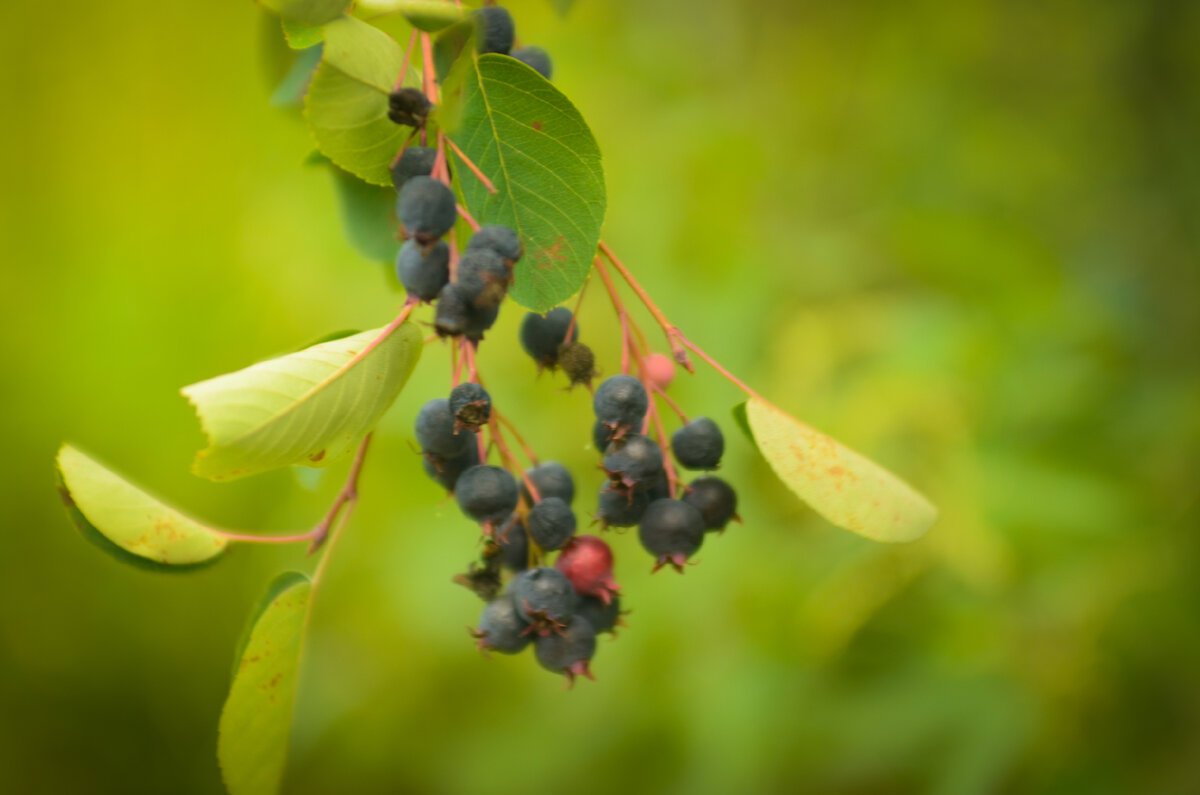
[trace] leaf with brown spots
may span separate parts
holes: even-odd
[[[57,458],[57,469],[63,501],[76,524],[88,539],[123,561],[158,570],[180,570],[208,564],[220,556],[229,542],[220,532],[197,521],[151,495],[72,446],[63,444]]]
[[[775,473],[795,494],[833,524],[877,541],[886,542],[912,541],[922,535],[935,523],[938,513],[930,501],[892,473],[832,438],[793,418],[775,406],[759,398],[750,398],[735,414]]]
[[[236,657],[233,681],[220,718],[218,742],[218,757],[226,786],[232,795],[268,795],[279,791],[285,769],[298,677],[298,669],[312,588],[310,578],[298,572],[286,572],[273,581],[250,622]]]

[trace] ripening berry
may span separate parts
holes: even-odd
[[[408,87],[396,90],[389,94],[388,101],[388,115],[390,120],[397,124],[420,128],[424,127],[432,106],[429,100],[423,92],[416,88]]]
[[[642,368],[646,378],[660,390],[666,390],[673,381],[675,376],[675,363],[672,358],[662,353],[655,352],[643,357],[641,362]]]
[[[608,483],[599,492],[598,505],[595,517],[601,524],[603,528],[614,527],[631,527],[639,523],[649,503],[647,494],[641,491],[632,491],[614,488],[613,484]]]
[[[468,434],[456,433],[453,414],[450,408],[448,399],[435,399],[427,402],[419,411],[415,421],[415,433],[418,444],[424,453],[431,453],[446,459],[454,458],[464,453],[467,447],[475,443],[474,438]]]
[[[553,568],[539,567],[524,571],[514,579],[509,589],[518,612],[532,627],[532,632],[543,635],[561,631],[577,605],[578,597],[570,583],[562,573]]]
[[[491,415],[492,402],[490,396],[484,388],[476,383],[468,382],[457,385],[451,392],[449,400],[449,408],[454,418],[456,430],[468,430],[477,432],[481,426],[487,423]]]
[[[529,625],[518,613],[511,599],[507,596],[502,596],[489,602],[485,607],[477,630],[472,633],[477,639],[479,649],[507,654],[515,654],[523,650],[531,641],[531,634],[524,632]]]
[[[607,605],[621,589],[613,578],[613,556],[609,545],[600,538],[593,535],[580,535],[569,540],[563,548],[554,566],[565,575],[580,596],[596,597]]]
[[[452,228],[457,217],[456,199],[452,190],[445,184],[430,177],[416,176],[407,180],[399,191],[397,201],[397,214],[408,235],[424,245],[432,244]]]
[[[539,367],[553,369],[557,366],[560,348],[578,339],[579,330],[578,323],[572,325],[573,313],[565,307],[558,307],[543,315],[530,312],[524,317],[520,331],[520,342],[526,353],[532,357]],[[568,339],[568,328],[571,334]]]
[[[576,611],[576,615],[585,618],[590,623],[597,633],[608,632],[615,634],[614,629],[618,624],[622,625],[620,603],[619,596],[614,595],[607,603],[598,598],[590,596],[581,596]]]
[[[592,379],[598,374],[595,368],[595,359],[594,354],[590,347],[580,342],[573,342],[561,347],[558,356],[558,362],[569,379],[569,387],[581,384],[590,387]]]
[[[456,283],[469,302],[471,306],[477,309],[490,309],[498,307],[506,295],[511,278],[511,273],[499,255],[489,248],[468,249],[459,259],[456,279]]]
[[[573,615],[560,633],[551,634],[537,638],[534,645],[536,658],[541,666],[549,671],[566,675],[572,684],[576,676],[585,676],[590,679],[595,679],[589,669],[589,663],[596,651],[596,631],[585,617]]]
[[[499,525],[491,540],[485,556],[489,557],[498,556],[500,564],[511,571],[518,572],[528,569],[528,559],[529,549],[526,529],[515,513],[509,519]]]
[[[510,268],[521,258],[523,250],[517,234],[514,230],[509,227],[501,225],[488,225],[480,228],[471,238],[467,246],[467,250],[488,249],[499,255]]]
[[[576,529],[576,518],[574,513],[565,501],[557,497],[546,497],[533,505],[528,514],[527,523],[530,538],[543,550],[550,551],[562,548],[574,534]]]
[[[687,559],[699,549],[703,542],[705,530],[703,515],[695,506],[678,500],[668,499],[659,499],[649,505],[642,517],[639,529],[639,538],[644,548],[656,557],[655,571],[665,565],[670,565],[680,572]]]
[[[436,156],[436,148],[413,145],[405,148],[390,168],[394,186],[398,192],[409,178],[419,176],[427,176],[431,175]]]
[[[706,530],[723,530],[730,520],[736,516],[737,498],[735,490],[723,480],[714,476],[698,478],[689,485],[683,497],[683,501],[696,507],[703,516]]]
[[[486,6],[476,11],[476,36],[478,53],[496,53],[507,54],[511,51],[515,37],[515,24],[508,10],[499,6]]]
[[[527,470],[525,474],[537,490],[540,498],[558,497],[568,504],[572,504],[575,493],[575,487],[573,479],[570,473],[562,464],[552,461],[547,461]],[[521,486],[523,496],[527,503],[532,504],[533,500],[523,482]]]
[[[444,457],[434,453],[426,452],[423,456],[423,466],[427,475],[445,488],[448,492],[453,493],[458,479],[464,471],[480,463],[478,445],[468,437],[469,441],[464,452],[456,456],[450,457]]]
[[[613,440],[619,439],[628,433],[640,430],[648,408],[648,396],[642,383],[632,376],[622,374],[612,376],[603,381],[596,390],[593,400],[593,405],[596,417],[614,431]]]
[[[691,421],[673,434],[671,444],[676,458],[683,468],[695,470],[709,470],[718,468],[724,449],[724,439],[719,427],[710,419],[702,417]]]
[[[526,46],[512,51],[510,56],[528,65],[548,80],[552,78],[552,63],[549,55],[543,48],[535,46]]]
[[[507,519],[517,506],[518,492],[515,480],[507,471],[494,466],[480,464],[468,469],[459,477],[455,491],[455,497],[461,509],[466,515],[479,522],[499,523]]]
[[[438,241],[426,250],[414,240],[407,240],[397,255],[396,266],[397,276],[405,288],[410,298],[416,298],[426,302],[433,301],[449,281],[449,249],[445,242]]]
[[[634,489],[657,481],[663,470],[662,452],[658,445],[646,436],[635,433],[611,444],[603,456],[603,468],[615,485],[625,489]]]

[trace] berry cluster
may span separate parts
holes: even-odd
[[[520,236],[508,226],[479,226],[457,205],[440,132],[437,146],[407,145],[392,163],[392,176],[398,192],[396,208],[405,240],[397,256],[396,271],[412,306],[432,302],[437,336],[452,343],[453,387],[448,397],[429,400],[416,417],[415,430],[427,474],[453,495],[461,511],[480,526],[484,540],[480,560],[456,578],[488,603],[474,633],[481,649],[511,654],[533,645],[540,665],[571,678],[588,675],[598,632],[612,631],[621,618],[619,588],[613,579],[613,551],[600,536],[577,534],[574,478],[560,463],[539,460],[506,418],[496,409],[475,365],[478,346],[496,320],[523,252]],[[736,492],[712,474],[681,484],[677,468],[705,471],[718,468],[725,447],[721,431],[710,418],[688,420],[665,393],[674,375],[674,362],[631,337],[633,326],[606,275],[602,272],[622,325],[622,369],[592,389],[597,372],[594,351],[583,342],[576,312],[561,306],[544,314],[528,313],[520,324],[519,343],[540,371],[564,372],[569,388],[581,385],[593,392],[594,422],[592,440],[606,477],[591,519],[603,529],[638,526],[641,545],[654,557],[653,571],[668,565],[681,572],[711,531],[723,529],[736,514]],[[500,6],[487,6],[475,12],[479,52],[510,54],[550,77],[550,59],[538,48],[513,49],[515,31],[511,16]],[[432,102],[422,91],[400,87],[390,95],[389,116],[395,123],[411,126],[424,145]],[[680,417],[684,425],[668,440],[655,401],[662,398]],[[465,242],[454,229],[460,217],[475,231]],[[518,460],[505,435],[519,442],[529,466]],[[461,165],[482,176],[459,152]]]

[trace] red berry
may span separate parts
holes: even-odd
[[[555,564],[556,568],[565,575],[580,595],[593,596],[608,604],[619,591],[621,587],[612,579],[613,556],[609,545],[597,536],[589,535],[581,535],[573,538],[564,546]]]
[[[644,357],[641,362],[646,378],[659,389],[664,390],[671,384],[675,376],[675,364],[672,358],[664,354],[656,352]]]

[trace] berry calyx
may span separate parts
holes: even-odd
[[[656,557],[654,572],[668,564],[681,573],[686,562],[703,544],[705,528],[703,516],[695,506],[678,500],[668,499],[658,499],[646,508],[639,527],[639,539],[646,550]]]
[[[595,597],[605,604],[609,604],[620,591],[620,587],[613,578],[613,556],[609,545],[600,538],[593,535],[583,535],[572,538],[567,542],[555,563],[555,567],[565,575],[580,596]]]
[[[448,404],[454,419],[455,431],[467,430],[477,433],[488,421],[491,415],[492,403],[490,396],[479,383],[467,382],[455,387],[451,392]]]
[[[718,467],[724,451],[724,439],[721,431],[714,421],[704,416],[692,420],[673,434],[671,442],[672,449],[677,460],[684,468],[695,470],[712,470]]]
[[[562,632],[577,605],[578,597],[573,587],[564,575],[555,568],[539,567],[524,571],[514,579],[510,587],[513,602],[519,614],[529,625],[525,630],[527,634],[549,635]]]
[[[706,531],[723,530],[731,519],[736,518],[737,498],[735,490],[722,479],[714,476],[707,476],[693,481],[688,487],[683,497],[683,501],[696,507],[703,516]]]
[[[458,479],[455,490],[455,497],[462,511],[471,518],[481,523],[497,524],[507,519],[517,506],[518,492],[515,480],[507,471],[494,466],[480,464],[472,467],[463,472]]]
[[[408,235],[423,245],[429,245],[441,237],[452,228],[457,217],[456,199],[453,192],[446,184],[427,176],[416,176],[407,180],[399,191],[397,201],[397,214]]]
[[[505,654],[517,654],[530,644],[532,638],[525,631],[528,626],[527,622],[519,615],[511,598],[503,596],[491,601],[485,606],[477,629],[471,632],[477,640],[477,646],[484,651],[494,651]]]
[[[558,307],[543,315],[530,312],[523,319],[519,335],[521,345],[527,354],[533,358],[540,368],[553,369],[557,367],[560,349],[578,339],[579,330],[578,323],[572,325],[573,313],[565,307]],[[568,329],[572,330],[568,338]]]
[[[576,614],[569,619],[562,632],[539,637],[534,642],[535,655],[540,665],[547,670],[565,675],[572,685],[576,676],[584,676],[590,679],[595,679],[589,668],[589,663],[596,651],[596,631],[587,619]]]
[[[426,302],[433,301],[449,281],[449,249],[445,242],[438,241],[428,248],[423,247],[414,240],[407,240],[397,254],[396,267],[397,276],[407,291],[408,296]]]
[[[542,550],[551,551],[562,548],[574,534],[576,529],[576,517],[568,504],[559,497],[545,497],[530,508],[527,518],[527,525],[530,537]]]

